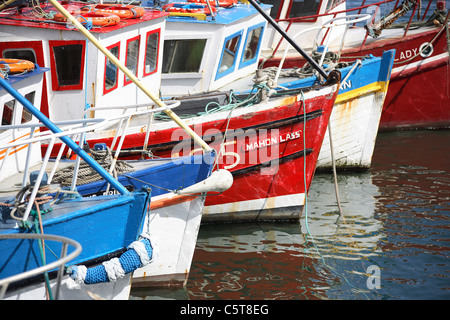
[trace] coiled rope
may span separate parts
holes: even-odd
[[[77,177],[77,184],[82,185],[101,180],[103,179],[93,168],[83,161],[80,165],[79,171]],[[110,149],[107,146],[106,150],[89,150],[92,156],[103,168],[110,169],[113,159],[113,157]],[[73,174],[74,164],[63,169],[56,171],[52,181],[59,183],[63,186],[70,186],[72,182],[73,178]],[[115,162],[114,172],[114,176],[117,177],[117,175],[122,173],[131,172],[135,170],[132,165],[125,161],[119,160]]]
[[[222,105],[214,101],[207,103],[203,112],[199,112],[194,114],[179,114],[179,118],[189,118],[208,115],[224,111],[231,111],[239,107],[248,107],[258,102],[257,98],[260,91],[264,89],[262,86],[254,86],[252,90],[247,97],[241,99],[235,94],[233,90],[230,90],[229,103]],[[163,112],[158,112],[160,113],[155,113],[155,119],[162,121],[168,121],[172,119]],[[256,93],[253,92],[257,89]]]

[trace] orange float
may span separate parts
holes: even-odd
[[[95,26],[108,26],[117,24],[121,20],[118,16],[111,13],[89,12],[76,11],[74,12],[69,12],[81,23],[89,21]],[[54,21],[60,21],[64,22],[67,21],[66,17],[58,12],[54,17]]]
[[[119,5],[97,4],[93,4],[91,5],[87,5],[80,8],[81,12],[82,11],[101,13],[110,13],[118,16],[119,18],[124,19],[137,18],[142,17],[145,13],[144,8],[138,6],[128,5]]]
[[[0,61],[0,69],[2,73],[11,74],[17,74],[21,73],[28,72],[34,69],[35,67],[34,63],[30,61],[21,59],[7,59],[1,58]]]

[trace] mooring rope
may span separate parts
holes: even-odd
[[[82,185],[101,180],[104,180],[90,165],[83,161],[81,162],[77,178],[77,184]],[[110,169],[113,159],[111,151],[108,147],[106,150],[89,150],[92,156],[104,169]],[[53,178],[53,182],[59,183],[63,186],[70,186],[72,182],[74,165],[71,165],[63,169],[56,171]],[[128,172],[131,172],[135,170],[133,166],[126,161],[118,160],[115,165],[114,172],[116,175]]]

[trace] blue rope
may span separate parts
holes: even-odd
[[[122,268],[126,274],[130,273],[143,266],[140,257],[136,251],[132,248],[130,248],[120,256],[119,261]],[[110,280],[103,264],[98,266],[87,269],[86,275],[84,279],[84,284],[93,284],[109,282]],[[147,250],[148,257],[152,257],[153,249],[151,245],[150,240],[145,238],[139,241],[145,245],[146,252]],[[77,278],[79,270],[78,271],[78,266],[71,266],[68,271],[73,279]]]

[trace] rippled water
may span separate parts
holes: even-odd
[[[342,208],[341,214],[336,203],[336,194],[332,175],[322,173],[315,176],[308,199],[307,207],[299,223],[267,223],[202,225],[188,283],[185,289],[132,291],[132,298],[215,299],[395,299],[450,299],[449,267],[450,213],[450,130],[379,133],[371,170],[364,173],[338,173],[339,196]]]

